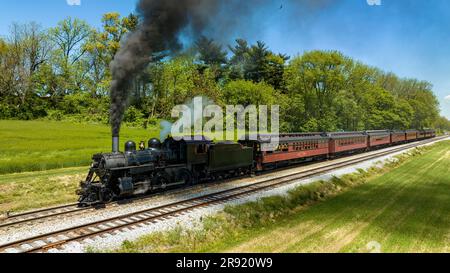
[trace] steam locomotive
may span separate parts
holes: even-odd
[[[170,136],[163,142],[154,138],[149,140],[146,148],[143,142],[136,149],[136,143],[132,141],[125,142],[124,152],[119,152],[118,137],[113,138],[113,153],[103,153],[94,155],[92,164],[86,179],[80,183],[80,187],[78,191],[80,206],[87,206],[99,203],[107,203],[115,200],[158,191],[163,191],[169,188],[187,186],[206,181],[211,181],[246,175],[253,173],[313,160],[324,160],[338,156],[360,152],[435,137],[435,130],[417,130],[397,131],[383,130],[358,132],[306,133],[278,134],[279,145],[273,151],[265,151],[260,147],[270,141],[270,135],[263,138],[259,137],[253,140],[244,140],[237,142],[221,142],[215,143],[203,136],[198,136],[188,139],[176,140]]]

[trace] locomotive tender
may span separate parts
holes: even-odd
[[[104,203],[123,198],[158,191],[163,191],[170,187],[191,185],[204,181],[209,181],[250,174],[255,172],[277,168],[293,164],[314,160],[324,160],[347,154],[351,154],[398,144],[435,137],[435,130],[416,130],[396,131],[384,130],[353,132],[309,133],[299,133],[279,134],[279,145],[274,151],[263,151],[260,147],[271,140],[267,138],[252,140],[242,140],[237,143],[228,141],[215,143],[202,136],[185,140],[176,140],[170,137],[162,143],[157,139],[149,139],[147,149],[142,142],[138,151],[135,143],[131,141],[125,143],[124,152],[119,152],[117,137],[113,138],[113,153],[103,153],[94,155],[92,164],[86,179],[80,183],[80,188],[77,192],[80,206]]]

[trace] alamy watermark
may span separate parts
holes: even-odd
[[[380,243],[376,241],[371,241],[366,244],[367,251],[370,253],[379,253],[383,252],[381,250],[382,247]]]
[[[219,141],[230,140],[228,141],[241,140],[258,140],[262,142],[260,147],[262,151],[273,151],[278,147],[279,141],[279,105],[271,105],[270,107],[266,105],[249,105],[244,107],[243,105],[226,105],[225,109],[218,105],[211,103],[207,98],[201,97],[194,97],[190,103],[175,106],[172,110],[171,117],[178,120],[172,124],[166,122],[161,124],[165,127],[170,126],[170,133],[175,140],[188,139],[200,140],[204,136]]]
[[[367,4],[371,6],[380,6],[382,3],[382,1],[380,0],[366,0]]]
[[[66,0],[67,4],[71,6],[80,6],[81,4],[81,0]]]

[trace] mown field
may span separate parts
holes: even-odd
[[[60,122],[38,121],[20,121],[0,120],[0,174],[13,173],[31,171],[37,171],[78,166],[86,166],[90,163],[92,154],[100,152],[107,152],[111,150],[111,135],[109,126],[104,125],[82,124],[76,124]],[[131,139],[135,141],[145,140],[160,135],[157,129],[148,130],[131,128],[123,128],[121,134],[121,148],[126,140]]]
[[[399,161],[388,165],[382,169],[375,169],[334,179],[330,182],[319,182],[292,190],[287,197],[275,197],[265,198],[260,201],[226,208],[224,212],[203,220],[201,229],[187,230],[181,227],[170,231],[148,235],[134,242],[125,242],[117,252],[450,252],[450,140],[416,151],[413,155],[401,157]]]
[[[13,212],[39,208],[68,203],[77,202],[77,196],[75,193],[80,181],[86,178],[88,167],[71,167],[73,168],[56,169],[44,171],[9,174],[0,175],[0,215],[8,211]]]

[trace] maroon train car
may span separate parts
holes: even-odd
[[[238,141],[242,144],[254,148],[256,167],[257,170],[263,170],[305,161],[309,161],[318,158],[326,158],[328,154],[328,137],[322,133],[296,133],[292,134],[280,134],[279,139],[279,145],[272,151],[263,151],[262,146],[271,142],[267,139],[262,140],[259,136],[257,140],[246,140]]]
[[[395,131],[391,131],[391,144],[396,144],[401,143],[406,141],[406,133],[405,131],[401,131],[397,130]]]
[[[425,137],[428,138],[432,138],[436,136],[436,131],[433,129],[427,129],[423,130],[425,131]]]
[[[417,138],[420,139],[424,139],[426,138],[426,134],[424,130],[419,130],[417,134]]]
[[[423,139],[435,137],[435,130],[431,129],[422,129],[424,130],[419,130],[417,135],[418,139]]]
[[[390,145],[391,141],[391,136],[390,131],[386,130],[374,130],[370,131],[365,131],[368,136],[368,144],[369,148],[379,147],[384,146]]]
[[[332,133],[328,133],[329,138],[329,153],[331,157],[338,154],[351,153],[357,152],[368,148],[367,135],[363,132],[334,132]]]
[[[413,141],[417,139],[417,137],[418,131],[416,130],[407,130],[406,133],[406,140],[409,141]]]

